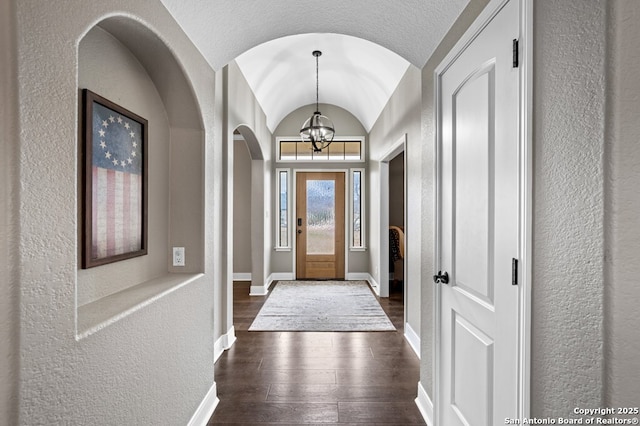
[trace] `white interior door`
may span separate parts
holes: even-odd
[[[518,286],[512,284],[512,260],[518,258],[519,224],[519,69],[513,67],[512,41],[519,37],[519,1],[510,0],[459,54],[439,72],[440,118],[441,125],[439,166],[440,214],[438,246],[441,275],[448,274],[448,283],[438,283],[439,322],[439,367],[437,413],[439,425],[448,426],[457,425],[492,426],[503,423],[505,418],[517,416],[518,395],[519,299]]]

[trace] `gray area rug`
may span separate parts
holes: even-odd
[[[276,284],[248,331],[392,331],[396,330],[365,281],[281,281]]]

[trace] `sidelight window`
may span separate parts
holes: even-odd
[[[276,245],[276,249],[290,249],[291,246],[290,241],[289,220],[290,216],[290,190],[290,169],[276,169],[277,185],[277,204],[276,208],[277,214]]]
[[[350,170],[350,245],[351,250],[365,250],[364,227],[364,220],[365,216],[364,207],[364,169],[360,168]]]

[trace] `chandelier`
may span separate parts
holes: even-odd
[[[318,59],[322,54],[322,52],[318,50],[311,52],[316,59],[316,110],[304,123],[300,131],[301,138],[305,142],[309,142],[312,144],[314,152],[321,152],[321,150],[329,146],[333,140],[335,132],[334,126],[330,119],[320,113],[318,105],[319,78],[318,77]]]

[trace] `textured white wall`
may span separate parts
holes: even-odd
[[[370,132],[370,156],[371,172],[369,177],[370,199],[369,203],[370,217],[370,259],[371,265],[388,262],[388,258],[380,259],[380,248],[378,247],[381,236],[380,217],[380,178],[375,163],[380,161],[402,136],[407,135],[406,152],[405,150],[407,183],[406,189],[407,207],[405,229],[405,240],[407,256],[405,260],[405,293],[407,321],[413,330],[420,336],[421,324],[421,309],[420,305],[422,284],[421,268],[422,256],[421,238],[422,230],[422,207],[421,203],[422,185],[422,169],[421,154],[423,147],[420,129],[421,93],[421,71],[410,65]],[[380,269],[370,271],[380,284]],[[388,238],[388,232],[385,228],[382,238]]]
[[[603,402],[602,382],[603,374],[603,278],[604,240],[603,170],[605,118],[605,91],[606,1],[557,0],[534,3],[534,52],[533,65],[534,87],[534,185],[532,318],[531,413],[537,416],[568,416],[572,407],[599,407]]]
[[[133,3],[119,0],[91,1],[70,0],[63,3],[43,3],[38,1],[22,0],[12,2],[16,9],[20,133],[18,149],[20,183],[12,188],[20,198],[19,214],[20,334],[20,424],[186,424],[213,383],[212,294],[213,278],[210,274],[165,296],[139,311],[84,339],[76,340],[75,333],[78,214],[77,188],[79,95],[77,77],[78,42],[95,23],[117,10],[132,16],[134,27],[150,26],[162,36],[187,71],[207,130],[212,130],[213,72],[159,2]],[[220,230],[206,209],[206,250],[210,253]],[[214,198],[207,184],[203,197],[209,210]],[[209,143],[204,157],[211,160],[211,173],[221,168],[210,155]],[[164,58],[161,50],[154,54]],[[209,174],[210,182],[218,178]],[[210,264],[204,270],[213,271]]]
[[[609,108],[607,116],[608,128],[606,156],[606,187],[605,209],[606,223],[605,330],[606,406],[624,407],[637,406],[640,394],[640,287],[638,283],[640,272],[640,198],[638,191],[640,184],[640,86],[637,77],[640,73],[640,50],[637,45],[640,35],[640,27],[636,24],[640,19],[640,4],[633,0],[610,2],[609,77]]]
[[[12,2],[0,2],[0,9],[0,342],[4,342],[0,346],[0,425],[17,424],[17,389],[19,364],[18,339],[19,321],[17,265],[19,264],[19,254],[16,249],[18,223],[16,182],[18,181],[18,146],[17,142],[19,135],[17,124],[17,92],[15,43],[14,32],[15,16]]]

